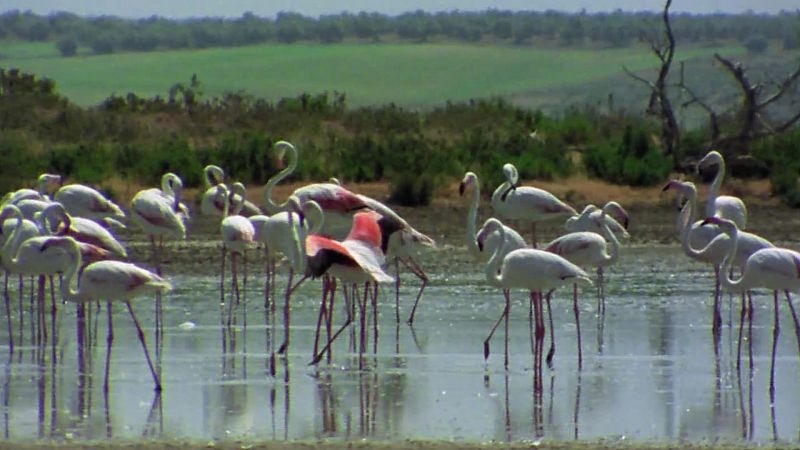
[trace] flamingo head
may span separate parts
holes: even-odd
[[[516,190],[519,180],[519,175],[517,170],[515,166],[510,163],[506,163],[503,167],[504,176],[509,184],[509,188],[501,195],[501,201],[505,201],[509,193]]]
[[[471,187],[473,184],[477,182],[477,175],[469,170],[461,181],[459,185],[459,196],[463,196],[467,188]]]
[[[618,203],[614,201],[609,201],[602,209],[603,213],[611,216],[627,230],[629,226],[629,216],[626,210]]]
[[[287,150],[293,150],[296,148],[289,141],[281,140],[274,143],[273,147],[275,150],[274,156],[273,163],[281,169],[283,165],[283,159]]]
[[[503,226],[498,220],[493,218],[488,218],[484,224],[478,232],[476,236],[476,241],[479,251],[483,252],[484,243],[485,239],[492,233],[500,226]]]
[[[42,173],[38,178],[37,183],[40,188],[40,192],[45,193],[49,193],[53,192],[63,185],[63,180],[61,176],[56,174]]]
[[[289,218],[293,217],[292,213],[296,214],[300,219],[300,226],[303,227],[305,222],[305,217],[304,206],[302,206],[299,198],[295,195],[291,195],[287,201],[285,207],[285,211],[289,213]]]
[[[703,226],[711,224],[719,226],[724,232],[729,233],[737,230],[736,224],[732,221],[727,219],[715,216],[705,218],[701,224]]]
[[[204,173],[209,186],[214,186],[225,182],[225,174],[222,168],[218,166],[214,165],[207,165],[204,169]]]
[[[703,177],[708,177],[715,176],[716,172],[721,165],[724,164],[724,159],[721,153],[715,150],[712,150],[705,155],[697,164],[697,172]],[[718,168],[712,173],[708,172],[714,167]]]

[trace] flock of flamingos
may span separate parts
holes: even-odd
[[[380,201],[347,190],[335,180],[298,187],[282,205],[272,201],[272,188],[295,170],[299,154],[291,143],[279,140],[273,147],[280,157],[288,158],[288,166],[269,180],[265,188],[266,215],[245,198],[245,187],[239,182],[227,187],[223,170],[216,166],[205,167],[207,189],[201,198],[201,214],[221,217],[220,232],[224,244],[220,272],[221,304],[225,305],[225,260],[230,254],[231,292],[224,314],[230,326],[233,306],[238,305],[238,259],[248,249],[262,243],[267,251],[266,307],[276,309],[276,269],[281,258],[289,270],[283,309],[284,339],[277,352],[285,354],[289,345],[290,299],[293,291],[307,278],[322,278],[323,287],[312,362],[331,356],[331,345],[339,334],[360,317],[362,353],[365,349],[365,312],[370,305],[376,310],[378,283],[399,283],[399,265],[405,266],[422,281],[408,320],[411,324],[428,279],[417,261],[420,253],[435,243]],[[42,173],[35,188],[10,192],[3,200],[0,215],[0,253],[5,274],[5,307],[10,351],[13,351],[12,314],[8,290],[9,274],[39,276],[37,334],[46,333],[45,278],[51,279],[51,334],[56,335],[53,275],[63,275],[60,292],[64,300],[78,303],[78,321],[83,318],[83,305],[88,302],[107,302],[109,335],[111,335],[111,302],[123,302],[133,318],[157,391],[162,385],[153,366],[143,332],[129,300],[147,294],[156,295],[156,334],[161,328],[161,296],[171,285],[162,277],[160,263],[164,239],[185,239],[190,212],[181,200],[182,182],[176,174],[164,174],[161,187],[142,190],[132,198],[127,218],[148,234],[152,245],[154,272],[123,260],[128,255],[112,231],[125,227],[123,210],[93,188],[78,184],[62,185],[61,176]],[[598,313],[604,312],[603,268],[617,261],[620,246],[617,235],[627,237],[628,214],[613,200],[600,208],[590,204],[580,213],[545,190],[519,185],[517,169],[508,163],[502,168],[506,181],[495,190],[490,201],[495,215],[476,230],[480,185],[477,175],[468,171],[460,184],[460,194],[470,196],[465,242],[470,253],[484,265],[487,283],[503,290],[506,305],[483,345],[486,359],[489,355],[489,340],[505,318],[505,366],[508,367],[508,323],[511,288],[529,291],[537,339],[545,336],[543,299],[549,308],[552,290],[571,284],[578,337],[578,368],[582,361],[577,283],[594,283],[584,268],[597,268]],[[753,318],[751,288],[773,289],[775,322],[770,387],[774,386],[775,347],[779,331],[778,318],[779,291],[784,291],[793,316],[800,347],[800,328],[789,293],[800,288],[800,253],[775,246],[763,238],[746,231],[747,209],[740,198],[718,195],[726,171],[722,154],[712,150],[699,162],[700,167],[717,165],[718,169],[705,205],[699,205],[694,183],[672,180],[663,189],[675,191],[680,209],[677,225],[682,248],[689,257],[712,265],[716,276],[711,337],[718,343],[720,334],[720,301],[722,290],[743,294],[739,330],[740,354],[744,320]],[[536,223],[565,218],[567,234],[539,247],[536,241]],[[334,333],[332,329],[336,285],[341,283],[347,319]],[[531,246],[519,233],[498,219],[531,224]],[[554,351],[550,317],[551,347],[546,358],[549,365]],[[732,278],[734,266],[742,272],[738,278]],[[373,313],[375,335],[377,339],[377,313]],[[393,262],[396,276],[386,273]],[[328,341],[320,346],[323,328]],[[271,367],[274,375],[274,342]],[[20,318],[23,305],[20,288]],[[541,350],[536,360],[541,368]]]

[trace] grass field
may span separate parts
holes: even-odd
[[[116,54],[97,56],[85,54],[70,58],[61,57],[52,43],[26,43],[0,42],[0,68],[17,68],[54,79],[60,92],[81,105],[96,104],[112,94],[123,95],[131,91],[143,96],[166,95],[170,86],[177,82],[187,82],[194,72],[199,76],[206,97],[239,90],[272,100],[307,92],[337,91],[346,93],[351,106],[392,102],[411,107],[428,107],[452,101],[497,95],[515,97],[537,92],[565,89],[620,75],[623,65],[634,71],[657,66],[657,61],[647,48],[640,46],[622,49],[567,49],[455,44],[414,44],[262,45],[246,47]],[[675,59],[686,60],[711,56],[716,50],[732,56],[743,51],[736,47],[698,47],[680,49]]]

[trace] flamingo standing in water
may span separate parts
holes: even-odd
[[[619,241],[609,228],[606,219],[606,210],[605,207],[602,211],[598,222],[602,232],[602,236],[594,232],[582,231],[566,234],[556,239],[545,246],[545,250],[563,257],[570,262],[581,267],[592,266],[598,268],[598,274],[602,273],[600,269],[606,266],[612,265],[617,261],[619,254]],[[578,365],[579,371],[582,367],[582,355],[578,298],[577,294],[578,286],[574,282],[573,287],[573,309],[577,329]],[[555,350],[552,317],[550,314],[551,346],[546,358],[546,362],[550,367]],[[550,309],[550,292],[546,297],[549,312]],[[599,306],[599,313],[604,314],[604,307]],[[611,249],[609,251],[607,242],[610,242]],[[600,277],[598,283],[603,282]]]
[[[434,240],[415,229],[393,210],[384,204],[367,196],[353,193],[335,182],[309,184],[297,189],[292,193],[302,203],[313,199],[324,211],[325,219],[321,234],[338,239],[345,237],[350,229],[354,212],[369,208],[384,216],[379,222],[383,237],[381,247],[387,260],[395,260],[395,266],[398,276],[396,287],[396,318],[399,323],[399,263],[406,265],[422,282],[407,322],[413,324],[417,306],[428,280],[426,275],[416,260],[421,249],[435,246]],[[286,203],[276,204],[272,198],[272,191],[278,183],[293,173],[297,165],[298,153],[294,145],[286,141],[278,141],[273,145],[281,157],[288,152],[288,166],[267,181],[264,192],[267,211],[276,212],[285,207]]]
[[[226,206],[223,202],[220,194],[216,187],[219,184],[223,184],[225,179],[225,173],[219,166],[213,165],[209,165],[204,168],[204,180],[207,189],[202,196],[201,201],[201,214],[211,216],[223,216],[223,210]],[[242,206],[239,215],[246,217],[262,214],[262,211],[254,204],[245,198],[242,198]],[[233,192],[226,207],[232,212],[234,206],[239,200],[239,193]]]
[[[333,278],[337,278],[345,284],[353,287],[354,299],[360,306],[362,335],[360,353],[365,350],[364,334],[367,296],[370,295],[368,285],[373,283],[375,287],[371,295],[375,324],[375,339],[377,339],[377,314],[376,305],[377,283],[392,283],[394,279],[383,271],[384,255],[380,248],[382,239],[380,228],[378,222],[382,215],[372,211],[355,213],[350,233],[343,241],[338,241],[318,235],[309,235],[305,242],[307,258],[306,273],[315,278],[327,273]],[[320,351],[315,353],[312,363],[316,365],[342,331],[353,322],[353,315],[348,307],[348,316],[344,325],[329,339],[327,344]],[[335,292],[335,283],[328,286],[323,285],[323,301],[321,306],[320,317],[327,311],[333,311],[333,296],[330,305],[326,305],[326,294]],[[359,298],[357,285],[365,284],[363,301]],[[315,342],[318,341],[321,320],[318,320]]]
[[[82,261],[78,242],[69,236],[47,240],[46,247],[61,247],[70,252],[72,265],[67,272],[64,281],[61,285],[61,293],[66,300],[82,304],[91,301],[106,301],[108,314],[108,324],[106,366],[104,390],[108,390],[111,345],[113,341],[112,301],[121,301],[125,303],[137,330],[137,334],[145,354],[148,366],[154,381],[156,391],[160,392],[162,388],[161,382],[153,366],[142,329],[130,303],[132,298],[157,291],[165,292],[171,289],[171,285],[158,275],[132,264],[118,261],[101,261],[90,264],[82,270],[77,283],[78,289],[73,289],[72,285]]]
[[[786,294],[786,299],[793,317],[799,348],[800,346],[800,325],[791,299],[790,292],[800,290],[800,253],[791,249],[773,247],[760,249],[752,254],[746,261],[743,267],[742,274],[737,280],[733,280],[730,274],[739,243],[740,233],[734,221],[714,216],[703,220],[703,224],[715,224],[729,237],[732,243],[729,247],[722,265],[722,287],[727,291],[737,293],[744,293],[754,288],[764,288],[773,290],[774,321],[770,379],[770,403],[774,409],[774,377],[777,340],[780,332],[778,290],[784,290]],[[751,304],[749,310],[751,325],[753,309]]]
[[[732,220],[736,223],[739,230],[746,230],[748,216],[747,209],[744,203],[740,198],[734,196],[718,195],[725,176],[726,168],[724,159],[721,153],[712,150],[703,157],[698,164],[698,169],[702,170],[710,166],[717,165],[718,167],[716,174],[709,190],[705,208],[705,213],[706,217],[716,216]]]
[[[503,218],[511,220],[523,220],[531,223],[532,245],[535,249],[537,245],[536,234],[536,223],[572,216],[578,214],[575,210],[549,192],[541,189],[529,186],[518,186],[519,180],[518,171],[513,164],[508,163],[503,166],[503,171],[506,181],[499,186],[492,195],[491,204],[496,214]]]
[[[170,238],[182,240],[186,238],[186,230],[185,221],[189,216],[188,210],[185,205],[181,208],[180,196],[183,185],[181,179],[173,173],[167,173],[162,176],[161,189],[153,188],[143,190],[138,192],[131,201],[131,219],[148,234],[151,244],[151,255],[157,275],[162,276],[161,260],[163,251],[163,236]],[[156,336],[159,340],[162,326],[162,307],[160,291],[156,291],[155,311],[156,323]],[[155,243],[158,236],[158,244]]]
[[[697,191],[694,183],[672,180],[662,189],[665,191],[671,189],[675,190],[679,196],[688,199],[680,215],[682,249],[691,258],[714,265],[715,283],[714,300],[712,314],[712,335],[716,343],[720,336],[719,331],[722,322],[719,303],[721,299],[721,285],[720,272],[724,259],[732,245],[729,236],[718,228],[707,225],[703,227],[703,222],[695,220],[697,200]],[[742,231],[737,233],[738,241],[731,264],[744,269],[747,260],[758,250],[775,247],[771,242],[755,234]],[[744,297],[742,297],[742,315],[744,312]]]
[[[310,200],[301,205],[297,197],[291,196],[288,202],[286,210],[270,216],[258,215],[248,218],[254,227],[255,233],[254,237],[255,241],[265,244],[267,265],[265,287],[265,310],[271,310],[274,318],[275,308],[275,299],[276,263],[279,255],[283,255],[289,260],[289,273],[284,302],[284,340],[279,349],[279,353],[285,353],[288,347],[290,336],[290,298],[294,290],[299,284],[293,286],[293,280],[295,273],[303,273],[305,269],[305,236],[317,233],[324,223],[323,212],[316,202]],[[274,376],[274,348],[270,358],[270,370]]]
[[[582,281],[592,283],[586,272],[579,267],[560,256],[546,251],[528,248],[514,250],[501,258],[502,245],[497,247],[485,270],[487,280],[492,285],[503,289],[506,302],[504,310],[484,343],[484,355],[487,359],[489,355],[489,342],[501,320],[505,317],[505,325],[506,331],[504,368],[508,368],[508,321],[510,306],[510,288],[520,288],[539,293],[541,299],[541,292],[547,292],[568,283]],[[481,248],[488,236],[495,232],[499,233],[501,243],[505,241],[505,234],[502,222],[495,218],[489,218],[476,238],[477,245]],[[538,303],[536,337],[542,336],[544,331],[542,316],[541,305]]]
[[[239,302],[239,289],[237,267],[237,255],[242,255],[246,258],[246,250],[255,244],[254,236],[255,231],[252,223],[243,216],[239,215],[242,207],[245,194],[244,186],[240,183],[234,183],[234,191],[239,194],[232,213],[225,207],[220,227],[223,243],[222,264],[220,285],[221,293],[221,302],[224,303],[224,286],[225,258],[229,251],[231,256],[232,298],[228,306],[228,313],[227,323],[229,327],[232,322],[231,310],[234,294],[237,306]],[[223,183],[217,186],[226,205],[229,200],[231,193]],[[246,259],[245,260],[245,274],[246,272]]]
[[[93,220],[101,220],[107,217],[118,219],[125,219],[125,215],[121,208],[94,188],[80,184],[70,184],[61,187],[54,195],[53,200],[62,204],[68,213],[72,216],[84,217]]]
[[[92,220],[82,217],[75,217],[68,214],[63,205],[57,202],[54,202],[43,210],[39,218],[42,227],[47,232],[59,235],[67,235],[72,237],[79,241],[92,244],[102,248],[108,251],[115,256],[121,258],[127,258],[127,251],[123,245],[117,240],[109,230]]]

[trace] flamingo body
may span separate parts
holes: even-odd
[[[711,151],[698,163],[698,167],[701,168],[711,165],[718,165],[718,169],[709,191],[708,197],[706,202],[705,211],[706,217],[716,216],[722,218],[733,220],[740,231],[746,229],[748,215],[746,206],[740,198],[732,196],[722,195],[718,195],[725,175],[726,169],[725,162],[722,154],[717,151]]]
[[[76,216],[88,218],[94,220],[98,220],[108,217],[112,217],[124,219],[125,215],[118,205],[108,199],[98,191],[90,187],[79,184],[70,184],[62,187],[55,193],[54,200],[62,204],[68,213],[72,216]]]

